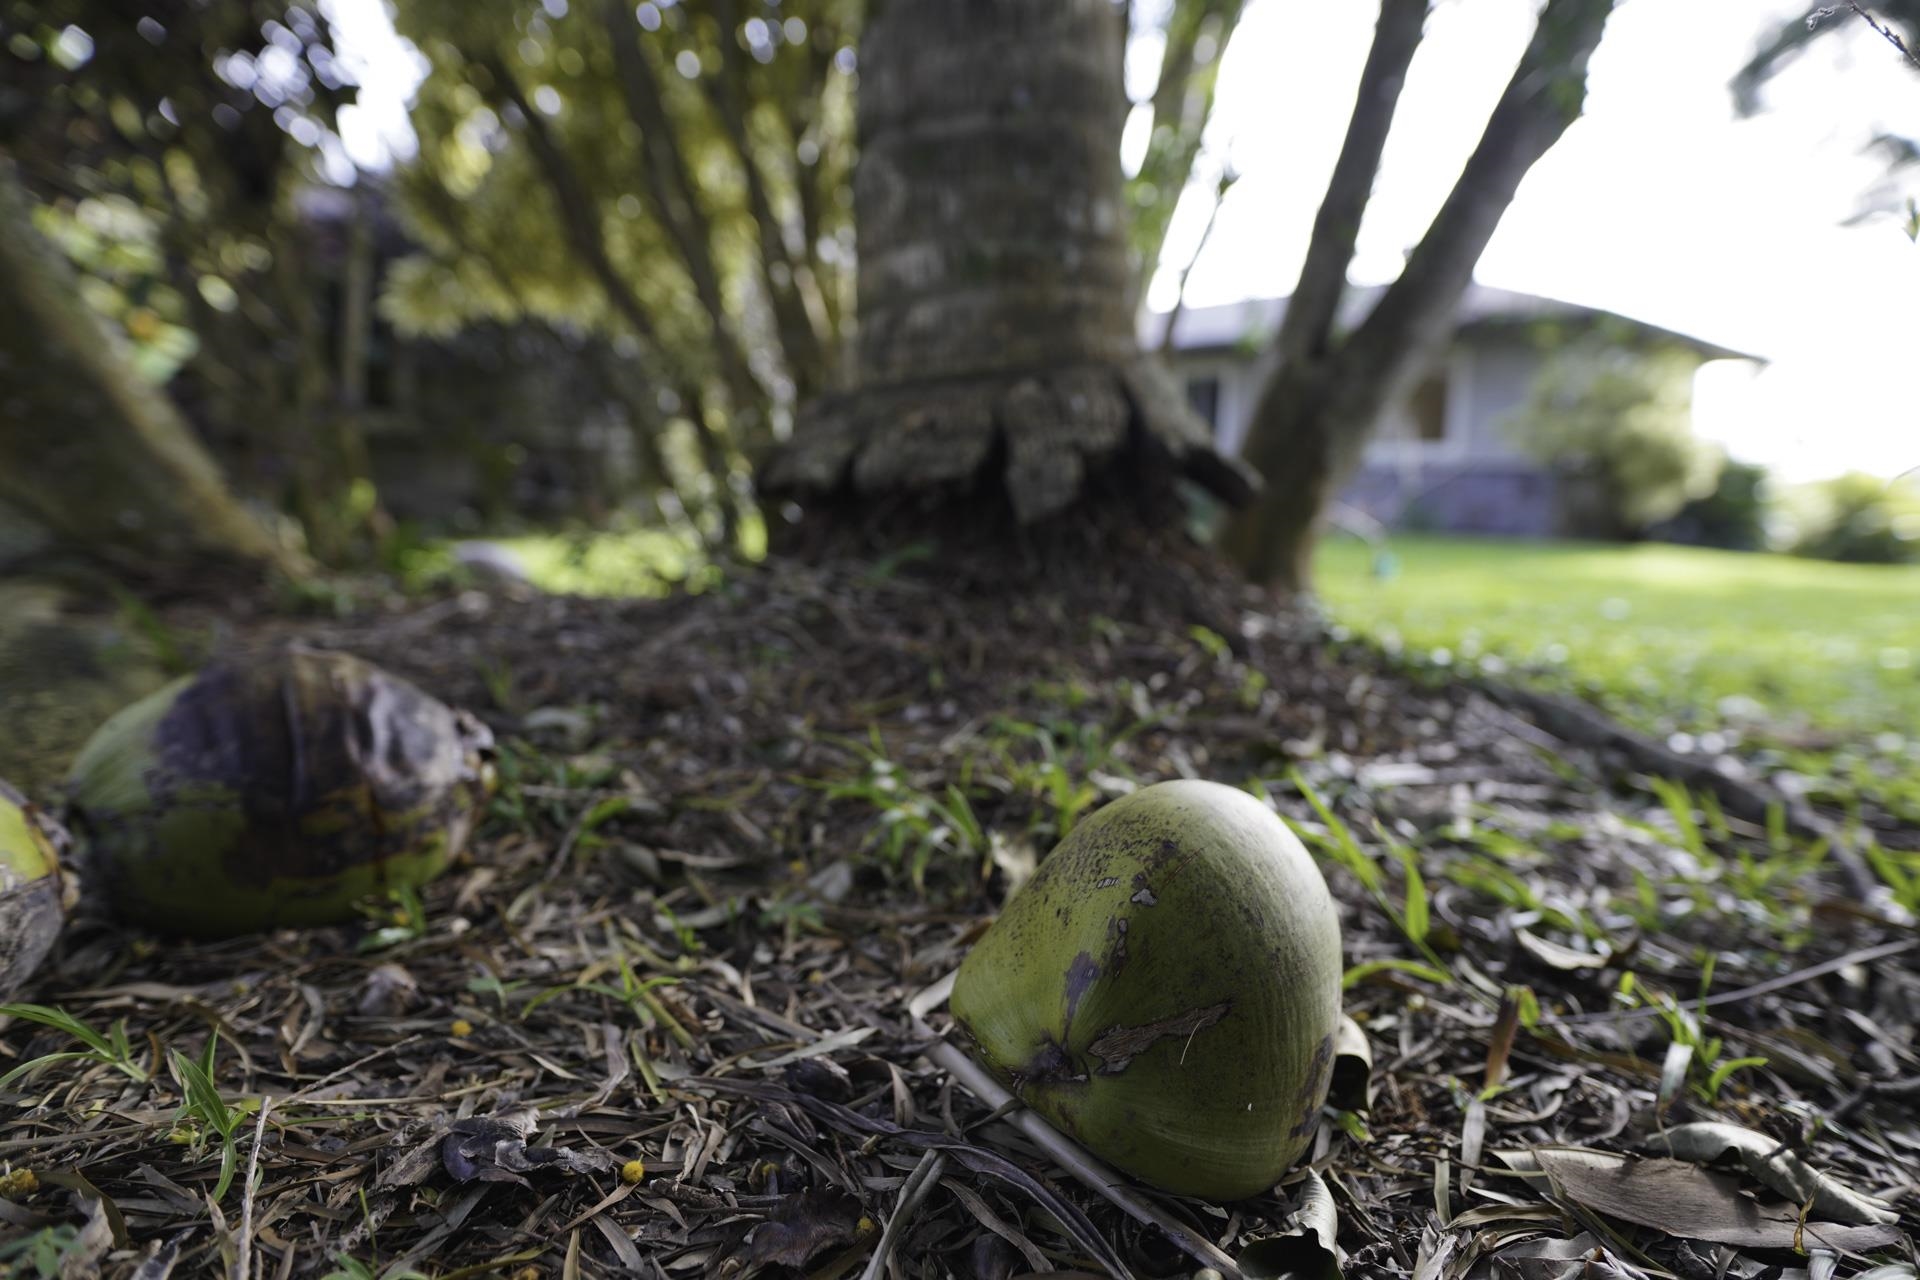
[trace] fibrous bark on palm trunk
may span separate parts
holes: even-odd
[[[805,407],[790,442],[764,470],[762,487],[775,494],[908,498],[936,504],[987,492],[1026,525],[1071,507],[1101,472],[1150,489],[1184,473],[1229,499],[1246,496],[1248,481],[1214,452],[1209,433],[1156,367],[1143,361],[1135,337],[1118,147],[1125,106],[1120,79],[1122,24],[1109,0],[1002,0],[957,6],[949,0],[888,0],[873,17],[863,42],[855,200],[860,242],[858,388]]]

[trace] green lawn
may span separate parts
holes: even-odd
[[[1748,744],[1777,747],[1786,762],[1871,791],[1913,816],[1920,815],[1920,568],[1841,565],[1773,555],[1729,553],[1654,544],[1627,546],[1425,537],[1395,537],[1382,564],[1372,548],[1344,536],[1328,541],[1318,558],[1319,588],[1338,621],[1417,662],[1462,665],[1582,692],[1634,724],[1663,733],[1739,733]]]

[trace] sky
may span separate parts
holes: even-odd
[[[1765,464],[1789,482],[1860,470],[1891,476],[1920,466],[1920,397],[1912,377],[1920,328],[1920,249],[1891,217],[1846,226],[1884,170],[1865,145],[1879,131],[1920,137],[1920,77],[1883,40],[1850,16],[1772,82],[1759,116],[1737,118],[1727,83],[1772,23],[1806,16],[1811,0],[1623,0],[1592,63],[1586,113],[1529,175],[1476,270],[1480,282],[1612,310],[1766,358],[1765,366],[1727,361],[1706,366],[1696,384],[1696,427],[1739,459]],[[1187,305],[1199,306],[1291,292],[1316,209],[1338,150],[1378,6],[1353,0],[1251,0],[1224,60],[1205,164],[1231,163],[1242,173],[1187,281]],[[1389,281],[1450,188],[1530,34],[1535,0],[1439,0],[1411,70],[1349,275],[1356,285]],[[382,0],[324,0],[344,58],[358,69],[359,100],[340,114],[342,142],[355,163],[378,168],[413,151],[404,109],[424,64],[394,33]],[[1189,197],[1176,219],[1149,306],[1169,306],[1205,219],[1205,201]],[[1130,70],[1150,76],[1157,49],[1136,40]]]
[[[1707,365],[1696,385],[1696,427],[1740,459],[1765,464],[1790,481],[1859,469],[1890,476],[1920,465],[1920,402],[1912,377],[1920,328],[1920,250],[1892,219],[1845,227],[1884,167],[1862,148],[1879,131],[1920,136],[1920,75],[1857,19],[1819,41],[1771,84],[1762,115],[1738,119],[1727,84],[1773,21],[1804,17],[1813,4],[1718,0],[1626,0],[1613,15],[1591,68],[1587,112],[1529,175],[1475,272],[1481,283],[1602,307],[1767,358],[1764,369],[1741,363]],[[1208,149],[1243,172],[1187,282],[1187,303],[1198,306],[1290,292],[1353,99],[1378,5],[1253,0],[1226,54]],[[1527,0],[1442,0],[1409,74],[1349,276],[1357,285],[1388,282],[1450,188],[1527,40],[1535,6]],[[1205,201],[1186,201],[1148,305],[1168,307],[1205,218]]]

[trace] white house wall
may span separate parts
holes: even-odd
[[[1524,407],[1545,364],[1543,351],[1516,338],[1487,337],[1456,348],[1456,354],[1470,365],[1471,375],[1466,384],[1468,403],[1460,405],[1465,453],[1474,459],[1510,459],[1522,456],[1509,431],[1507,423]]]

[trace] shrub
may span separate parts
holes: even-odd
[[[1757,465],[1727,461],[1712,492],[1687,502],[1676,514],[1649,530],[1649,537],[1660,541],[1741,551],[1759,550],[1767,545],[1767,526],[1773,499],[1766,469]]]
[[[1714,489],[1725,459],[1717,447],[1697,439],[1691,428],[1691,385],[1697,361],[1686,353],[1578,348],[1562,353],[1541,372],[1528,401],[1509,426],[1521,448],[1554,468],[1562,478],[1571,535],[1635,539]]]
[[[1799,495],[1798,535],[1791,546],[1795,554],[1813,558],[1860,563],[1920,563],[1920,489],[1911,482],[1894,481],[1859,473],[1852,473],[1810,486]]]

